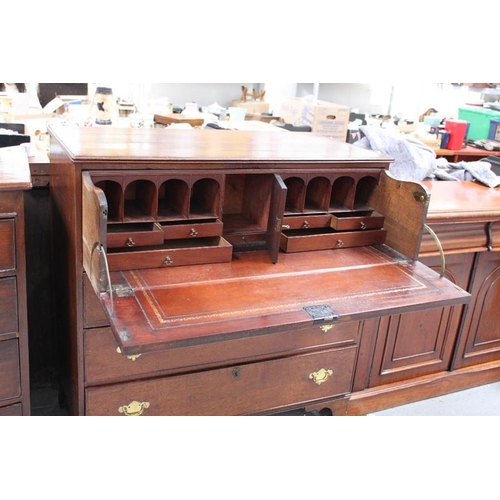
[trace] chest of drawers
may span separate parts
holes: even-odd
[[[25,242],[24,231],[24,205],[23,192],[32,187],[28,163],[24,153],[17,154],[17,149],[6,148],[0,155],[0,415],[30,415],[29,371],[26,290]]]

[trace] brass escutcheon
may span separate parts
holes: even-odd
[[[144,411],[150,407],[150,402],[143,402],[133,401],[128,405],[119,407],[118,412],[123,414],[126,416],[138,416],[142,415]]]
[[[309,379],[313,380],[317,385],[321,385],[323,383],[333,374],[333,370],[328,370],[321,368],[318,372],[314,372],[309,375]]]
[[[332,324],[328,325],[324,325],[320,326],[320,329],[324,332],[326,333],[327,332],[334,328],[334,325]]]

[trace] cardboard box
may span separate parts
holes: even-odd
[[[247,114],[255,114],[259,115],[265,113],[269,113],[269,103],[261,101],[246,101],[246,102],[234,100],[233,99],[232,104],[233,107],[239,107],[247,109]]]
[[[279,115],[284,122],[297,126],[310,126],[313,133],[325,135],[341,142],[346,142],[350,113],[350,107],[325,101],[317,100],[311,101],[305,98],[289,97],[282,100]]]

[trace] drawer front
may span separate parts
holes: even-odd
[[[201,223],[187,224],[177,224],[173,225],[162,223],[162,227],[165,239],[185,239],[206,237],[221,236],[222,234],[223,225],[221,221],[214,222]]]
[[[283,229],[298,229],[321,228],[327,228],[331,226],[332,219],[331,215],[327,215],[295,216],[288,216],[284,217],[282,225]]]
[[[281,235],[280,248],[286,252],[296,252],[320,250],[324,250],[338,248],[347,248],[351,247],[372,245],[384,243],[386,238],[386,230],[370,230],[355,232],[334,232],[311,234],[295,232],[283,232]]]
[[[163,231],[160,225],[154,223],[147,224],[138,224],[108,225],[107,240],[107,248],[131,248],[133,247],[162,245],[164,240]]]
[[[172,240],[176,243],[171,245],[167,243],[158,249],[116,252],[108,252],[107,258],[110,271],[114,271],[190,265],[209,263],[229,262],[232,257],[232,246],[223,238],[218,237],[192,240]]]
[[[229,367],[221,369],[111,386],[90,388],[86,390],[86,415],[180,415],[243,415],[267,411],[343,395],[351,391],[352,376],[356,350],[355,345],[326,351],[263,362]]]
[[[3,271],[13,270],[16,268],[15,249],[15,231],[14,220],[9,219],[7,220],[0,220],[0,272]]]
[[[333,228],[340,231],[376,229],[382,229],[386,217],[380,215],[364,216],[338,216],[332,215],[331,226]]]
[[[350,322],[321,326],[317,325],[304,329],[276,333],[202,345],[142,354],[138,356],[128,357],[121,353],[110,328],[91,329],[84,332],[85,370],[85,380],[87,384],[94,384],[131,379],[135,377],[156,375],[199,369],[207,369],[217,365],[256,361],[291,353],[300,353],[335,346],[356,344],[358,340],[359,322]]]
[[[15,404],[0,408],[0,417],[3,416],[22,416],[22,406],[19,402],[18,404]]]
[[[0,342],[0,401],[1,401],[21,396],[20,373],[19,350],[17,338],[10,340]]]
[[[6,278],[0,279],[0,339],[1,341],[2,335],[15,333],[19,331],[18,320],[17,285],[15,276],[10,278]]]

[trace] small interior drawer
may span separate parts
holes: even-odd
[[[386,231],[382,229],[378,230],[355,231],[347,232],[340,232],[333,230],[318,230],[301,230],[283,231],[281,234],[280,247],[282,251],[291,253],[296,252],[345,248],[360,246],[366,246],[384,243],[386,238]]]
[[[162,245],[164,240],[163,231],[160,225],[156,223],[128,223],[123,224],[108,224],[107,229],[107,248],[120,248],[125,247],[129,248],[156,245]]]
[[[384,226],[385,217],[379,214],[375,213],[372,215],[354,215],[351,213],[345,213],[341,214],[333,214],[331,217],[331,228],[342,231],[355,230],[380,229]]]
[[[15,251],[15,228],[13,219],[0,220],[0,272],[3,271],[13,270],[16,268]]]
[[[331,227],[331,214],[325,214],[323,215],[312,215],[308,216],[304,215],[298,216],[288,216],[284,217],[282,225],[283,229],[298,229],[321,228],[326,228]]]
[[[219,220],[218,220],[213,222],[195,222],[178,224],[166,223],[162,223],[161,227],[163,231],[165,239],[201,238],[205,237],[222,236],[223,223]]]
[[[107,258],[110,271],[114,271],[190,265],[209,263],[228,262],[232,259],[232,247],[223,237],[214,237],[212,238],[204,238],[173,240],[167,240],[160,247],[148,249],[143,249],[135,251],[130,251],[123,249],[116,249],[108,252]]]
[[[20,374],[19,353],[18,341],[16,338],[11,340],[0,342],[0,400],[5,400],[21,396]]]
[[[356,350],[356,346],[348,346],[319,352],[255,363],[232,366],[220,369],[87,389],[86,394],[87,405],[86,410],[87,415],[179,415],[183,416],[196,415],[244,415],[306,403],[344,395],[350,393]]]

